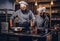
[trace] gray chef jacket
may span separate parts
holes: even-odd
[[[46,14],[44,18],[38,15],[36,15],[35,20],[35,25],[38,27],[48,27],[49,19],[47,15]]]
[[[11,17],[13,20],[14,18],[14,17],[18,16],[18,20],[19,18],[18,22],[20,23],[29,22],[31,20],[33,20],[34,22],[35,18],[34,15],[31,10],[26,11],[29,13],[25,14],[27,13],[23,14],[21,10],[21,9],[17,10]]]

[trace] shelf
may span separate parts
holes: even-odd
[[[50,2],[51,0],[37,0],[37,2]],[[25,1],[29,2],[27,3],[31,2],[35,2],[35,0],[28,0],[30,1],[26,0]],[[59,0],[53,0],[55,2],[59,2]]]
[[[51,18],[51,20],[60,20],[60,18]]]

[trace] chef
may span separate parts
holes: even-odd
[[[39,7],[37,10],[37,14],[35,20],[35,27],[46,28],[48,28],[49,20],[49,19],[46,13],[44,12],[46,12],[46,8],[44,7]],[[47,34],[47,29],[46,32]]]
[[[13,26],[12,21],[13,19],[14,21],[14,22],[17,22],[19,24],[16,26],[21,27],[25,27],[26,30],[29,30],[29,26],[33,26],[29,24],[33,24],[31,23],[35,24],[34,23],[35,18],[33,13],[32,12],[32,11],[27,8],[28,5],[29,4],[24,1],[20,1],[19,3],[20,5],[20,9],[18,10],[11,16],[10,21],[10,27],[12,27]],[[16,18],[14,17],[18,17],[15,19],[18,21],[15,21],[14,19]]]

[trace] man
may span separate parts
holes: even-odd
[[[19,27],[25,27],[25,29],[28,29],[30,25],[29,24],[34,23],[35,18],[34,15],[31,10],[30,11],[27,7],[28,4],[24,1],[20,1],[19,3],[20,5],[20,9],[15,12],[12,16],[10,20],[10,27],[14,26],[12,24],[12,19],[13,21],[15,16],[17,21]],[[15,22],[16,22],[16,21],[15,20]],[[30,23],[30,22],[31,22],[32,23]],[[32,25],[31,24],[31,26],[32,26]]]
[[[37,27],[44,28],[48,28],[49,20],[49,19],[46,13],[45,14],[46,8],[45,7],[41,7],[37,9],[37,14],[35,20],[35,26]],[[44,33],[47,33],[47,29],[45,29],[46,32]]]
[[[47,27],[49,26],[43,23],[48,22],[49,22],[49,19],[46,13],[45,12],[46,8],[45,7],[41,7],[37,9],[36,21],[36,25],[39,27]]]

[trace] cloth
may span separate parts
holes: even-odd
[[[13,19],[17,16],[18,17],[18,21],[19,23],[30,22],[30,20],[33,20],[34,22],[35,18],[34,15],[31,10],[27,10],[27,11],[23,13],[20,9],[14,13],[11,17],[11,19]]]
[[[38,15],[36,15],[35,21],[35,25],[38,27],[48,27],[49,19],[47,15],[44,15],[44,17],[42,17]]]

